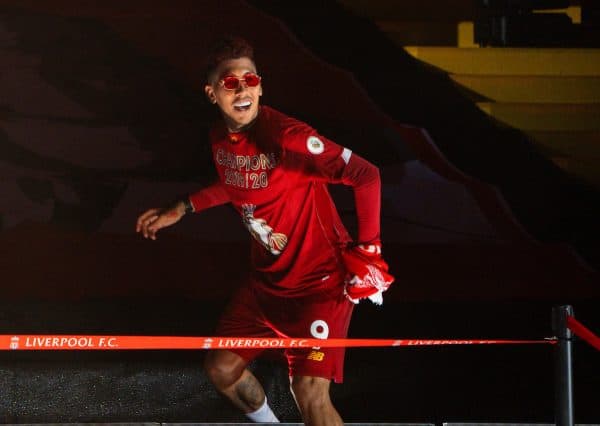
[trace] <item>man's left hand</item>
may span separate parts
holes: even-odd
[[[349,300],[357,304],[362,298],[369,298],[374,304],[382,305],[382,293],[388,289],[395,279],[392,275],[388,273],[388,266],[381,256],[381,246],[378,242],[374,244],[360,244],[347,249],[342,253],[345,265],[349,273],[349,277],[345,286],[345,293]]]

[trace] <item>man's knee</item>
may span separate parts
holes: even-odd
[[[210,381],[220,389],[225,388],[236,382],[241,376],[247,363],[239,356],[229,351],[210,351],[205,358],[204,367],[206,373]]]
[[[323,407],[331,405],[330,394],[329,396],[330,380],[318,377],[304,376],[295,376],[291,378],[291,390],[301,410],[309,406],[316,407],[323,406]]]

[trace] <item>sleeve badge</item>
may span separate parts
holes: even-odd
[[[307,139],[307,148],[309,152],[315,155],[318,155],[324,152],[325,146],[324,148],[324,144],[318,137],[314,136],[309,136]]]

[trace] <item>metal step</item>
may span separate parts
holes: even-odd
[[[491,75],[473,75],[451,74],[450,78],[458,84],[490,100],[507,103],[560,103],[564,104],[575,103],[585,104],[594,103],[600,103],[600,77],[517,76]]]
[[[469,48],[405,46],[404,50],[415,58],[453,74],[486,75],[560,76],[577,76],[600,77],[600,49],[570,48]]]
[[[511,103],[477,102],[476,104],[480,109],[503,123],[515,128],[527,131],[600,131],[600,104],[563,104]]]
[[[527,133],[530,138],[543,152],[553,155],[557,155],[568,156],[582,160],[595,161],[600,161],[600,131],[564,132],[532,131]]]

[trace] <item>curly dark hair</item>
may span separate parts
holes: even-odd
[[[254,62],[254,51],[252,46],[249,42],[242,38],[237,36],[226,36],[213,42],[209,49],[206,59],[206,63],[205,68],[207,81],[211,81],[213,75],[220,63],[226,60],[246,57],[250,59]]]

